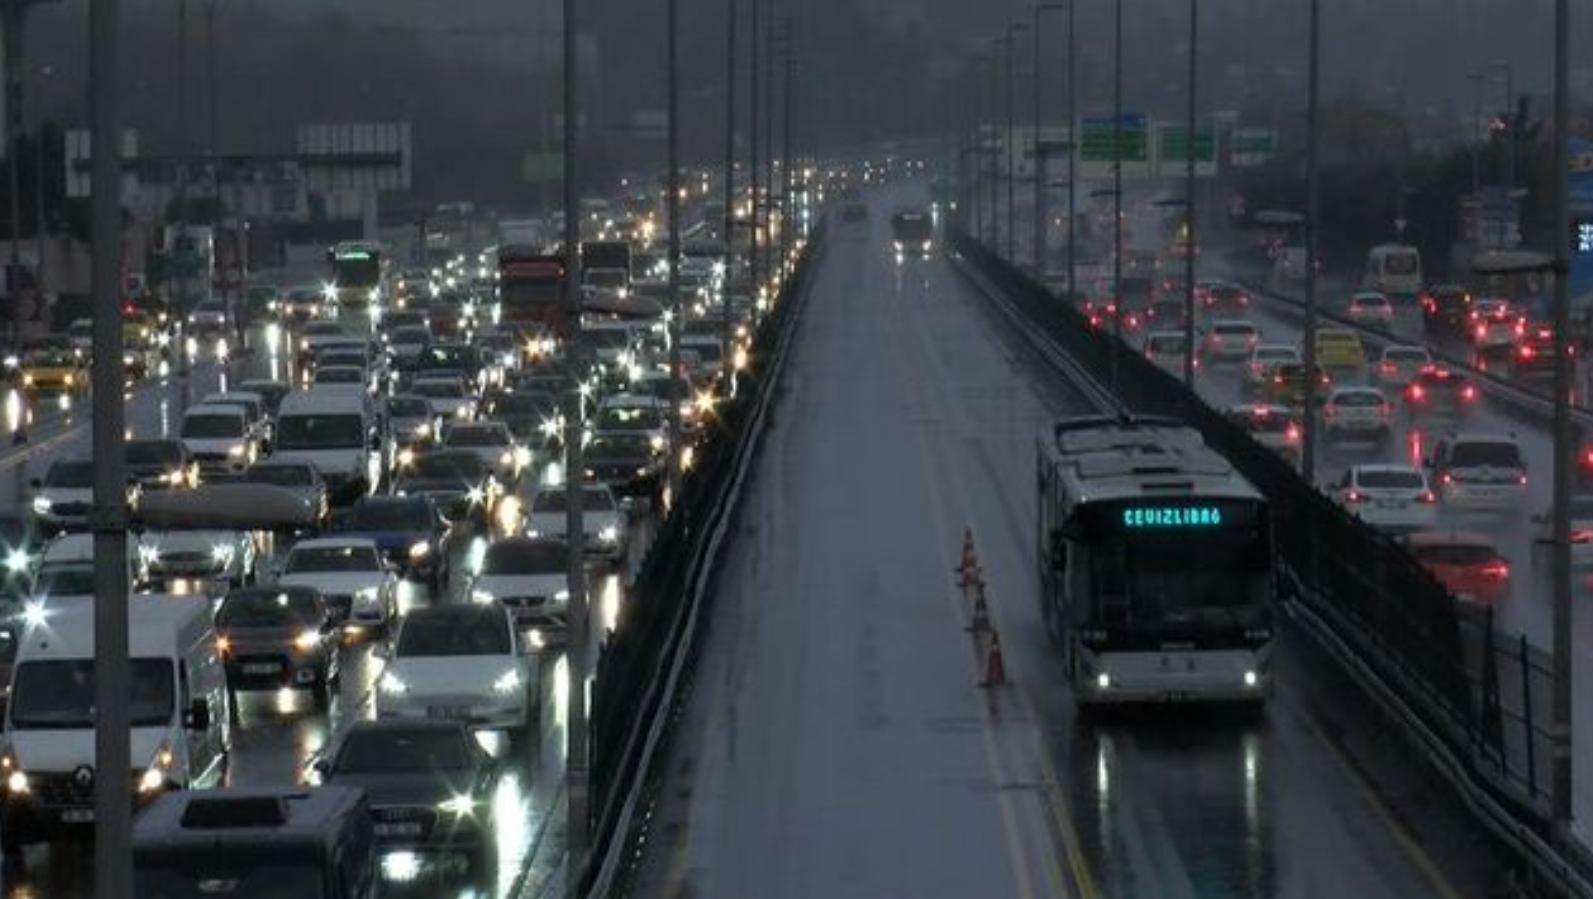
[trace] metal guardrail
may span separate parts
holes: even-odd
[[[1488,614],[1459,603],[1393,540],[1369,527],[1303,480],[1289,463],[1214,410],[1182,383],[1109,335],[1094,331],[1081,313],[974,240],[954,232],[949,245],[1023,313],[1041,336],[1099,380],[1113,382],[1118,400],[1131,411],[1180,417],[1201,432],[1271,502],[1278,545],[1294,588],[1290,607],[1311,634],[1373,695],[1401,719],[1478,816],[1540,878],[1564,892],[1593,897],[1593,866],[1583,866],[1579,847],[1558,841],[1549,824],[1547,787],[1547,665],[1542,653],[1518,640],[1500,640]]]
[[[582,896],[605,897],[623,876],[651,773],[694,654],[695,641],[746,480],[751,470],[816,260],[822,254],[826,225],[821,219],[768,316],[760,324],[735,398],[717,407],[711,438],[699,444],[693,466],[682,477],[680,495],[652,544],[629,590],[621,627],[608,635],[598,659],[592,705],[591,797],[594,811],[593,848],[583,880]]]

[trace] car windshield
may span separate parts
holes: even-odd
[[[419,344],[424,345],[430,341],[430,330],[423,326],[406,326],[394,329],[391,335],[391,342],[395,344],[415,345]]]
[[[349,367],[333,367],[329,368],[319,368],[315,375],[315,384],[338,384],[359,383],[364,380],[364,373],[361,369]]]
[[[39,572],[33,585],[32,594],[39,597],[80,596],[89,596],[94,594],[94,578],[92,568],[86,565],[78,566],[46,567]]]
[[[508,655],[513,649],[509,624],[493,606],[477,607],[470,611],[480,610],[480,614],[458,614],[451,611],[431,614],[412,612],[401,628],[395,654],[399,657],[468,656],[477,655]]]
[[[429,398],[448,399],[455,399],[464,398],[466,394],[463,384],[456,381],[420,381],[412,385],[411,390],[416,395]]]
[[[19,730],[42,729],[84,729],[93,727],[95,719],[94,662],[84,659],[26,661],[18,666],[13,680],[10,707],[10,725]],[[173,664],[166,659],[133,659],[130,665],[128,719],[135,728],[170,724],[174,707]]]
[[[1581,519],[1593,518],[1593,496],[1575,496],[1570,501],[1570,514],[1572,518]]]
[[[600,411],[596,425],[600,429],[620,431],[629,430],[656,430],[663,426],[662,414],[656,408],[632,406],[611,406]]]
[[[549,489],[538,492],[533,501],[533,511],[537,513],[558,513],[567,511],[567,492],[561,489]],[[616,508],[612,493],[603,489],[589,488],[582,491],[583,512],[612,513]]]
[[[314,594],[303,591],[271,590],[244,590],[227,595],[216,615],[216,626],[223,628],[286,628],[298,625],[313,625],[319,623],[319,610]]]
[[[1185,345],[1183,335],[1155,335],[1147,340],[1147,349],[1154,353],[1181,353]]]
[[[196,413],[186,416],[182,422],[181,437],[202,439],[233,438],[242,436],[245,430],[245,424],[241,415]]]
[[[1333,404],[1341,407],[1366,408],[1381,406],[1387,402],[1381,394],[1368,391],[1346,391],[1335,394],[1331,400]]]
[[[348,734],[338,754],[334,768],[335,773],[387,773],[455,771],[471,768],[471,752],[462,729],[423,727],[410,728],[379,727],[375,728],[356,728]]]
[[[1523,466],[1519,449],[1514,443],[1500,442],[1458,442],[1452,449],[1449,462],[1452,467],[1489,467],[1518,468]]]
[[[1251,325],[1247,323],[1218,323],[1212,326],[1213,333],[1224,335],[1249,335],[1255,333],[1255,328]]]
[[[229,860],[227,852],[208,852],[199,860],[153,866],[141,860],[136,869],[137,894],[143,899],[216,899],[219,884],[225,886],[225,899],[278,899],[283,896],[312,897],[325,895],[326,875],[319,865],[310,863],[281,863],[262,859],[255,852],[237,860]]]
[[[173,441],[131,441],[126,446],[126,461],[129,466],[141,468],[177,466],[182,460],[182,452],[181,445]]]
[[[1261,413],[1251,409],[1241,409],[1230,414],[1230,420],[1253,433],[1263,434],[1286,433],[1292,423],[1290,415],[1269,411]]]
[[[281,463],[269,463],[252,467],[242,474],[241,480],[252,483],[261,483],[284,487],[298,487],[312,485],[316,479],[312,466]]]
[[[47,471],[44,481],[45,487],[64,489],[87,489],[93,487],[94,467],[93,462],[83,461],[59,461],[51,465]]]
[[[291,550],[283,572],[293,574],[336,573],[366,573],[380,571],[381,564],[374,548],[366,546],[301,547]]]
[[[284,417],[278,422],[276,437],[276,448],[287,450],[307,450],[363,447],[366,441],[365,420],[359,414],[297,414]]]
[[[485,469],[481,460],[472,453],[459,452],[455,453],[432,453],[421,456],[413,462],[408,471],[414,476],[421,478],[459,478],[469,480],[479,480],[485,476]]]
[[[553,541],[521,541],[498,542],[488,547],[482,560],[481,571],[482,575],[555,575],[565,573],[568,563],[568,555],[564,544]]]
[[[463,425],[450,428],[446,436],[445,443],[451,447],[499,447],[508,446],[511,441],[507,430],[501,427],[485,425]]]
[[[1256,350],[1254,357],[1257,361],[1265,363],[1270,362],[1277,362],[1296,361],[1299,357],[1295,351],[1284,348],[1273,348]]]
[[[1481,544],[1447,544],[1417,545],[1412,547],[1412,553],[1419,561],[1430,564],[1472,566],[1483,565],[1495,560],[1496,554],[1491,548]]]
[[[393,418],[423,418],[430,415],[430,407],[424,398],[413,396],[404,396],[402,397],[393,397],[387,401],[387,411],[389,416]]]
[[[1370,489],[1421,489],[1425,483],[1421,474],[1413,470],[1405,469],[1359,469],[1355,475],[1355,483],[1360,487]]]
[[[368,531],[407,530],[427,530],[436,525],[436,517],[424,499],[378,499],[362,500],[356,503],[342,524],[346,529]]]

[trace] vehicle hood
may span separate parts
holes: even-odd
[[[178,530],[146,532],[139,537],[138,544],[162,555],[174,553],[207,552],[217,546],[237,547],[238,541],[238,534],[232,531],[205,529],[185,531]]]
[[[422,772],[384,773],[335,773],[326,782],[344,786],[363,788],[370,806],[409,805],[422,805],[433,806],[455,795],[470,791],[473,786],[472,772],[467,771],[430,773]]]
[[[418,529],[369,530],[352,528],[348,529],[338,529],[337,534],[341,536],[353,536],[372,540],[382,551],[399,550],[406,550],[415,543],[421,541],[433,542],[433,535],[430,531]]]
[[[7,741],[23,771],[70,773],[81,766],[93,767],[95,756],[95,732],[92,727],[66,730],[7,729]],[[131,730],[131,762],[134,769],[147,767],[170,730],[165,727],[138,727]],[[174,744],[171,749],[178,751],[181,747]]]
[[[48,499],[53,503],[92,503],[93,493],[92,488],[68,488],[44,486],[36,491],[36,495]]]
[[[323,474],[362,473],[366,450],[362,447],[345,447],[322,449],[277,449],[271,457],[275,460],[314,464]]]
[[[439,656],[410,657],[396,656],[388,662],[386,670],[408,686],[408,696],[445,695],[490,696],[494,682],[511,670],[518,671],[525,677],[521,656],[513,654],[499,655]]]
[[[567,576],[563,572],[552,574],[526,575],[478,575],[472,583],[472,590],[478,590],[490,593],[496,598],[527,596],[551,596],[562,590],[567,589]]]
[[[380,589],[385,583],[385,574],[377,572],[321,572],[316,573],[306,573],[284,574],[277,579],[277,583],[284,586],[302,586],[314,588],[325,594],[334,595],[351,595],[363,589]]]

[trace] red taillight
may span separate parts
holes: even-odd
[[[1521,359],[1530,360],[1536,357],[1536,353],[1534,347],[1528,345],[1519,346],[1519,355]]]
[[[1509,579],[1509,568],[1508,564],[1502,561],[1495,561],[1484,565],[1481,570],[1482,575],[1490,579],[1501,580]]]
[[[1445,485],[1449,485],[1453,484],[1453,478],[1451,474],[1447,472],[1443,472],[1440,477],[1441,483]]]
[[[1425,397],[1425,390],[1420,384],[1411,384],[1407,392],[1409,398],[1414,401],[1422,401]]]
[[[1476,329],[1476,337],[1479,339],[1484,339],[1487,334],[1487,329],[1485,325],[1479,325]]]
[[[1253,345],[1257,343],[1259,339],[1259,334],[1253,334],[1248,335],[1247,342]]]
[[[1274,383],[1280,385],[1284,384],[1284,377],[1280,374],[1276,374],[1273,379]]]
[[[1300,441],[1301,437],[1301,432],[1299,427],[1294,424],[1290,424],[1286,430],[1285,435],[1285,439],[1291,443],[1296,443]]]
[[[1386,375],[1392,375],[1397,373],[1397,366],[1392,361],[1381,361],[1380,368],[1382,373]]]
[[[1518,483],[1524,487],[1528,482],[1528,477],[1526,473],[1519,474]]]
[[[1586,544],[1593,541],[1593,531],[1586,529],[1575,529],[1570,532],[1570,542],[1574,544]]]
[[[1583,461],[1583,465],[1586,467],[1593,468],[1593,449],[1590,449],[1584,452]]]
[[[1428,504],[1436,503],[1436,495],[1430,490],[1425,490],[1420,494],[1418,495],[1417,500],[1419,503]]]
[[[1346,492],[1345,497],[1345,502],[1352,504],[1359,504],[1365,500],[1365,496],[1356,490],[1352,489]]]
[[[1475,388],[1470,385],[1468,385],[1462,389],[1462,398],[1467,401],[1474,401],[1477,396]]]

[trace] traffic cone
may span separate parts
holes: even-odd
[[[977,581],[979,568],[971,530],[966,527],[964,537],[961,554],[961,560],[954,572],[958,575],[959,587],[965,590]]]
[[[990,641],[986,656],[985,676],[980,686],[984,688],[991,688],[1004,686],[1006,682],[1003,656],[998,633],[993,630],[990,633]]]
[[[971,623],[966,630],[971,633],[976,634],[985,633],[991,631],[991,625],[984,585],[981,581],[978,585]]]

